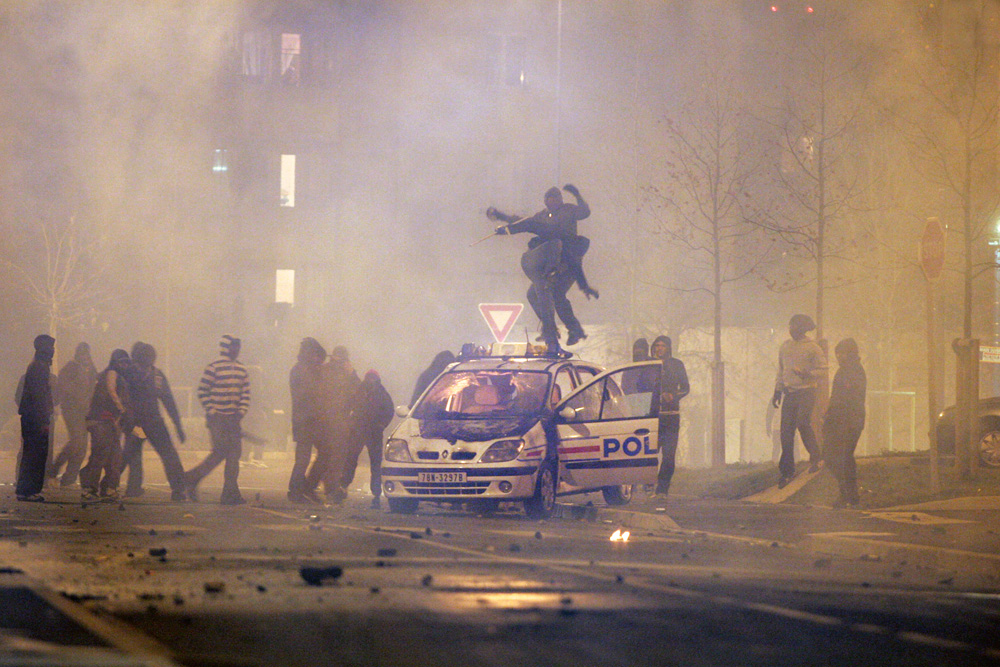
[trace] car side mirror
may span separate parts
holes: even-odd
[[[410,410],[409,406],[404,405],[400,405],[395,407],[395,415],[401,418],[404,418],[408,416]]]
[[[573,420],[576,416],[576,410],[569,406],[563,406],[558,413],[561,419],[565,421],[569,421]]]

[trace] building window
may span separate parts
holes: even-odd
[[[279,269],[275,273],[275,303],[293,305],[294,301],[295,270]]]
[[[243,75],[248,78],[257,79],[265,79],[269,73],[271,60],[271,44],[268,33],[263,32],[247,32],[243,34],[242,61]]]
[[[296,86],[300,84],[301,62],[301,36],[298,34],[284,33],[281,36],[281,80],[283,84]]]
[[[228,156],[228,151],[225,149],[215,149],[213,152],[213,162],[212,169],[213,173],[225,173],[229,171]]]
[[[285,207],[295,207],[295,184],[296,176],[295,172],[296,162],[296,155],[281,154],[280,173],[280,206]]]

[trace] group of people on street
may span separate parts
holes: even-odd
[[[353,480],[361,450],[367,450],[371,469],[372,508],[380,508],[381,488],[380,468],[384,430],[391,421],[394,411],[393,402],[376,371],[370,369],[360,380],[350,361],[348,350],[342,346],[334,347],[329,355],[316,338],[306,337],[301,341],[296,363],[291,370],[289,378],[292,406],[291,417],[295,454],[288,486],[288,499],[295,503],[322,504],[325,500],[318,494],[321,483],[328,502],[340,503],[347,497],[346,488]]]
[[[142,494],[142,444],[148,440],[163,462],[175,501],[186,500],[184,473],[179,456],[159,410],[161,402],[174,423],[178,439],[183,443],[185,436],[178,410],[165,374],[155,366],[156,352],[152,345],[140,341],[135,343],[130,354],[122,349],[113,350],[106,369],[98,373],[92,362],[89,347],[85,342],[77,346],[73,359],[54,377],[50,370],[55,351],[55,338],[42,334],[34,339],[34,357],[19,385],[16,397],[21,418],[22,446],[16,485],[17,500],[40,502],[46,476],[56,479],[64,463],[66,467],[58,482],[63,486],[71,486],[79,478],[83,500],[115,500],[119,498],[119,481],[125,469],[129,467],[128,497]],[[56,458],[49,461],[55,405],[61,405],[69,439]],[[80,464],[87,457],[87,434],[90,440],[90,457],[81,469]]]
[[[781,410],[781,453],[778,465],[779,470],[778,487],[783,489],[796,474],[794,455],[795,434],[798,433],[809,456],[809,472],[817,472],[824,460],[837,482],[840,491],[834,507],[853,506],[860,502],[854,453],[865,424],[866,375],[860,361],[859,347],[853,338],[845,338],[835,346],[838,369],[833,379],[828,404],[822,419],[822,452],[812,424],[819,383],[828,371],[826,352],[808,333],[816,328],[811,317],[796,313],[789,322],[790,338],[783,343],[779,351],[778,375],[772,401],[773,407]],[[654,493],[658,496],[667,496],[674,471],[680,427],[680,401],[691,392],[684,363],[672,356],[672,340],[666,336],[658,336],[651,347],[643,337],[633,343],[633,361],[661,360],[658,445],[661,453],[661,461]]]
[[[74,356],[55,377],[51,372],[56,339],[44,334],[34,340],[35,355],[16,392],[22,429],[22,447],[15,492],[19,501],[41,502],[46,476],[65,487],[79,481],[83,501],[110,501],[143,495],[142,446],[148,441],[162,461],[173,501],[199,500],[199,483],[222,463],[224,467],[221,505],[245,504],[238,482],[244,432],[241,424],[250,407],[250,378],[240,359],[241,339],[228,334],[221,337],[219,356],[205,367],[197,387],[197,396],[205,412],[211,450],[203,460],[186,472],[159,408],[162,404],[181,444],[187,439],[166,374],[155,366],[156,352],[151,344],[136,341],[130,352],[114,349],[105,370],[96,372],[87,343],[78,344]],[[360,452],[367,449],[372,471],[371,488],[374,508],[380,506],[381,484],[379,473],[383,432],[393,418],[393,401],[373,369],[358,380],[345,347],[336,347],[329,356],[314,338],[305,338],[290,376],[293,436],[297,447],[287,497],[294,502],[322,503],[316,489],[322,482],[329,500],[340,503],[346,496],[345,488],[353,481]],[[50,461],[53,417],[60,404],[69,439],[55,459]],[[125,470],[129,471],[124,494],[118,489]]]

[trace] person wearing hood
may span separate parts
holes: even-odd
[[[352,446],[350,439],[353,427],[353,421],[360,381],[350,361],[347,347],[337,345],[331,352],[328,360],[321,370],[326,439],[318,449],[317,456],[307,472],[304,491],[307,499],[314,502],[320,499],[316,492],[321,482],[328,500],[338,504],[347,498],[347,491],[342,485],[343,471]]]
[[[27,368],[19,398],[19,413],[21,422],[22,447],[16,486],[16,497],[18,501],[43,502],[44,498],[41,494],[44,485],[46,465],[49,451],[49,442],[54,408],[53,391],[50,380],[52,363],[55,351],[55,339],[43,333],[34,339],[34,358]]]
[[[166,410],[174,425],[180,442],[184,443],[186,439],[178,409],[165,374],[155,366],[156,352],[152,345],[140,341],[133,345],[131,357],[133,362],[128,377],[128,388],[137,425],[161,459],[171,491],[171,501],[182,502],[187,500],[183,466],[159,409],[160,402]],[[123,455],[125,463],[130,469],[125,496],[133,497],[142,494],[142,437],[131,435],[127,438]]]
[[[373,509],[380,508],[382,447],[384,443],[384,431],[393,418],[394,410],[392,398],[381,382],[380,377],[376,371],[368,370],[361,381],[353,423],[354,427],[351,440],[353,446],[345,462],[341,482],[342,487],[346,489],[353,480],[361,451],[367,448],[371,474],[369,487],[373,497],[371,503]]]
[[[250,383],[248,370],[238,359],[241,348],[241,339],[228,334],[221,337],[220,356],[205,367],[197,389],[198,398],[206,413],[206,424],[211,440],[211,451],[203,461],[185,474],[188,498],[194,502],[198,497],[197,488],[202,479],[224,461],[224,479],[220,502],[224,505],[238,505],[246,503],[238,487],[239,464],[242,451],[242,420],[250,407]]]
[[[632,345],[632,362],[639,362],[650,360],[650,347],[648,341],[644,338],[637,338]]]
[[[658,336],[650,348],[651,359],[661,361],[660,388],[660,406],[658,430],[658,443],[661,454],[661,462],[655,491],[656,495],[666,496],[674,473],[680,426],[680,401],[691,392],[685,366],[681,360],[672,356],[672,340],[666,336]]]
[[[91,439],[91,453],[86,465],[79,472],[83,501],[101,498],[111,502],[119,498],[118,490],[122,468],[122,455],[121,438],[123,431],[130,431],[133,426],[129,411],[130,404],[126,379],[131,363],[128,353],[122,349],[116,349],[112,353],[107,367],[97,376],[86,417]]]
[[[578,282],[588,298],[600,295],[587,284],[582,265],[583,256],[589,247],[589,240],[577,234],[577,223],[590,215],[590,208],[575,186],[568,184],[562,188],[575,197],[576,204],[564,203],[561,191],[554,186],[544,193],[545,208],[532,216],[523,218],[501,212],[491,206],[487,210],[487,217],[506,223],[495,230],[498,235],[527,232],[535,235],[521,259],[522,269],[531,282],[527,298],[542,326],[541,338],[550,350],[559,351],[559,334],[555,319],[556,313],[568,329],[567,346],[572,346],[587,337],[566,295],[572,285]]]
[[[447,349],[438,353],[434,358],[428,368],[423,371],[419,376],[416,383],[408,406],[412,408],[421,395],[440,374],[444,371],[447,366],[456,361],[455,355]]]
[[[823,424],[824,457],[839,486],[839,497],[834,504],[834,508],[859,504],[856,466],[854,453],[865,423],[866,374],[861,363],[858,345],[853,338],[846,338],[838,343],[834,350],[839,365],[833,379],[830,398]]]
[[[776,408],[781,407],[780,435],[781,439],[781,455],[779,459],[779,488],[784,488],[795,475],[794,448],[795,431],[799,432],[804,446],[810,457],[810,472],[818,471],[821,454],[811,421],[816,398],[818,381],[826,373],[828,366],[824,352],[817,342],[807,334],[817,327],[810,316],[796,313],[789,321],[789,338],[780,346],[778,370],[772,404]]]
[[[296,363],[291,370],[289,376],[292,434],[295,445],[295,456],[288,487],[288,499],[295,503],[319,503],[320,499],[313,494],[306,495],[306,476],[314,450],[319,452],[324,450],[329,439],[329,431],[325,413],[325,396],[323,366],[328,353],[315,338],[307,337],[301,341]]]
[[[73,359],[67,362],[59,372],[57,384],[62,415],[68,434],[68,440],[54,460],[51,468],[46,473],[51,478],[58,476],[59,470],[65,465],[65,470],[60,479],[60,486],[70,486],[76,482],[82,463],[86,457],[88,441],[87,416],[97,376],[97,372],[92,359],[89,343],[81,342],[76,347]]]

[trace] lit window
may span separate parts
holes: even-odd
[[[283,33],[281,37],[281,81],[289,85],[298,85],[300,80],[301,56],[301,39],[299,34]]]
[[[295,270],[279,269],[275,273],[275,303],[283,303],[291,305],[294,303],[294,294]]]
[[[268,67],[271,51],[271,45],[267,34],[263,32],[248,32],[243,34],[242,63],[243,75],[249,78],[264,78],[268,73]]]
[[[280,179],[280,206],[285,207],[295,207],[295,173],[296,155],[281,154]]]
[[[215,173],[223,173],[228,172],[228,151],[225,149],[215,149],[213,153],[213,160],[212,171]]]

